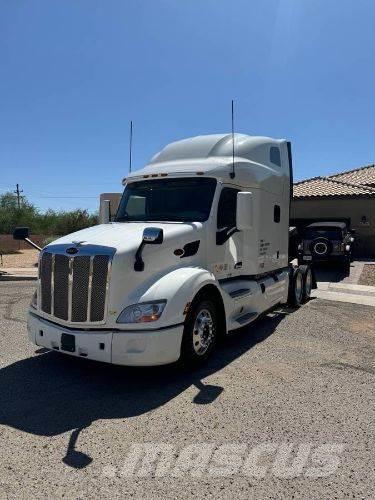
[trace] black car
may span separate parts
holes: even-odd
[[[330,261],[341,264],[347,270],[349,270],[352,257],[352,245],[354,241],[353,234],[348,228],[347,224],[343,222],[316,222],[303,227],[299,232],[298,259],[299,264],[326,261]]]

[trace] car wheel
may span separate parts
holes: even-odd
[[[292,269],[290,276],[288,296],[288,305],[295,307],[299,307],[303,300],[303,292],[304,288],[303,275],[299,267]]]
[[[303,291],[302,302],[304,302],[308,301],[311,296],[311,292],[313,287],[313,275],[311,267],[307,265],[301,265],[300,268],[303,278]]]
[[[193,365],[197,365],[203,363],[210,356],[216,345],[218,328],[218,316],[216,307],[213,301],[209,300],[202,300],[191,307],[186,319],[184,329],[181,350],[181,360],[184,364]]]

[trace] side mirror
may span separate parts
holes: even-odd
[[[134,270],[140,272],[144,270],[144,262],[142,258],[142,252],[145,245],[150,244],[161,244],[163,241],[163,229],[159,228],[152,227],[144,228],[142,240],[136,252],[135,257]]]
[[[13,239],[16,240],[24,240],[27,238],[29,238],[29,228],[27,227],[18,227],[14,229],[13,235]]]
[[[29,245],[38,250],[41,251],[41,248],[29,239],[29,228],[27,227],[19,227],[14,229],[13,235],[13,239],[16,240],[23,240],[29,244]]]
[[[146,244],[161,244],[163,241],[163,229],[159,228],[151,227],[149,227],[144,229],[143,234],[143,242]]]
[[[236,223],[237,230],[242,230],[251,229],[253,226],[253,194],[250,192],[238,192],[237,195]]]

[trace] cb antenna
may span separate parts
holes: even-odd
[[[132,167],[132,147],[133,129],[133,123],[134,122],[130,121],[130,126],[129,143],[129,173],[131,173]]]
[[[230,177],[232,180],[235,176],[234,160],[235,156],[234,135],[234,102],[232,98],[231,105],[231,125],[232,133],[231,131],[232,137],[232,170],[230,173]]]

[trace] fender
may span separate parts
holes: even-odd
[[[150,286],[146,292],[139,298],[139,302],[144,302],[162,299],[166,299],[167,303],[160,320],[149,326],[159,328],[184,322],[185,318],[184,311],[187,304],[192,301],[201,288],[208,284],[213,284],[219,291],[222,296],[222,293],[217,281],[212,273],[205,269],[196,267],[186,267],[173,270],[160,278]]]

